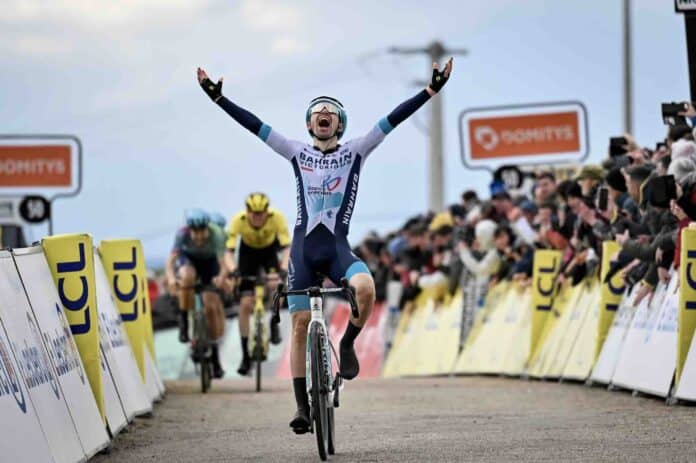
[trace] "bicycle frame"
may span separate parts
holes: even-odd
[[[256,348],[257,335],[257,331],[261,329],[261,339],[262,357],[265,359],[268,354],[269,348],[269,336],[266,329],[265,318],[266,309],[264,304],[265,286],[265,282],[256,282],[254,290],[255,298],[255,303],[252,315],[252,322],[250,325],[251,331],[250,336],[252,354]]]
[[[310,297],[310,303],[311,317],[307,331],[310,334],[313,324],[318,324],[323,334],[322,357],[322,362],[325,373],[324,377],[328,381],[324,386],[326,392],[331,393],[334,389],[334,385],[331,358],[331,351],[329,346],[328,331],[325,321],[323,311],[323,299],[320,295],[315,297]],[[310,338],[308,335],[306,343],[306,357],[305,361],[306,371],[307,391],[311,407],[311,390],[312,386],[311,379],[311,345]],[[330,401],[331,405],[333,408],[333,401]]]

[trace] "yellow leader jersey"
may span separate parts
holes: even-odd
[[[240,238],[244,245],[253,248],[258,249],[270,247],[277,241],[281,247],[287,247],[290,243],[290,238],[286,219],[280,211],[273,208],[268,208],[268,217],[265,224],[259,228],[252,227],[248,220],[246,211],[239,212],[231,219],[228,231],[228,236],[226,244],[227,249],[233,250],[237,248]]]

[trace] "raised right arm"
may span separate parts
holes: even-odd
[[[234,103],[223,95],[221,90],[222,86],[222,78],[216,84],[210,80],[203,70],[199,68],[198,73],[199,83],[206,94],[220,107],[238,123],[258,137],[268,145],[275,151],[284,157],[289,159],[294,155],[293,142],[287,139],[282,135],[263,122],[255,115],[246,109]]]

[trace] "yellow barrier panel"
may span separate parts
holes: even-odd
[[[143,306],[142,313],[144,316],[140,322],[143,323],[144,327],[146,343],[152,358],[156,363],[156,360],[154,338],[151,307],[152,307],[149,295],[149,291],[146,270],[144,254],[142,244],[138,239],[136,242],[136,246],[139,278],[141,279],[141,298]]]
[[[690,227],[682,230],[679,276],[680,287],[679,298],[678,333],[676,379],[678,385],[690,346],[696,324],[696,270],[694,267],[696,263],[696,230]]]
[[[442,303],[432,305],[432,310],[426,313],[424,329],[422,335],[421,350],[418,354],[414,374],[423,375],[449,374],[457,358],[461,322],[462,304],[461,291],[453,298],[448,298]]]
[[[539,336],[535,351],[532,354],[531,359],[528,363],[527,373],[533,377],[543,377],[545,365],[548,357],[555,355],[557,344],[557,334],[554,336],[554,331],[565,311],[572,309],[577,301],[582,292],[582,287],[579,285],[572,287],[567,280],[561,287],[557,295],[553,300],[551,304],[551,310],[548,310],[549,317],[544,325],[543,330]]]
[[[555,343],[553,346],[553,353],[548,357],[544,366],[543,375],[546,378],[560,378],[570,355],[581,328],[587,312],[591,294],[588,291],[588,279],[573,287],[573,291],[577,291],[575,299],[571,302],[569,302],[560,319],[556,330]]]
[[[111,291],[117,306],[127,333],[141,376],[142,381],[145,382],[144,350],[146,341],[145,325],[141,322],[142,300],[139,294],[138,261],[137,240],[127,239],[105,240],[100,243],[99,250],[103,265],[111,286]]]
[[[512,376],[519,376],[523,374],[529,355],[532,316],[531,303],[531,287],[526,287],[521,294],[515,312],[508,312],[508,317],[516,317],[512,320],[508,319],[515,326],[510,335],[509,347],[502,368],[501,373]]]
[[[484,307],[479,310],[475,315],[475,320],[454,368],[454,373],[476,373],[477,364],[480,364],[480,358],[485,352],[485,347],[481,347],[479,340],[483,338],[486,344],[486,332],[488,332],[493,321],[492,316],[499,305],[504,304],[507,297],[511,286],[510,282],[505,281],[498,284],[489,290],[486,299]]]
[[[515,286],[511,284],[500,299],[493,303],[486,305],[486,310],[483,317],[482,325],[474,343],[467,347],[466,352],[468,349],[466,360],[464,364],[459,364],[460,370],[465,373],[492,373],[496,365],[502,365],[502,355],[499,351],[497,345],[501,343],[500,332],[505,330],[504,326],[507,309],[511,304],[514,304],[517,297]]]
[[[387,354],[381,375],[386,378],[393,377],[399,377],[398,372],[403,354],[403,347],[408,340],[410,323],[411,323],[412,312],[401,312],[390,351]]]
[[[539,250],[534,252],[532,288],[532,305],[533,309],[531,333],[529,350],[530,354],[529,361],[534,356],[547,320],[553,304],[553,300],[556,293],[556,278],[560,269],[561,259],[561,255],[560,251],[548,250]]]
[[[587,288],[586,297],[583,303],[584,307],[580,307],[585,313],[583,322],[577,334],[571,350],[568,356],[561,374],[562,378],[583,381],[589,377],[596,361],[595,351],[597,343],[597,337],[599,333],[600,314],[602,309],[599,304],[601,297],[600,285],[594,282]]]
[[[499,374],[503,372],[510,349],[515,347],[511,344],[519,328],[518,322],[525,311],[529,311],[529,300],[523,288],[517,283],[513,283],[510,287],[505,303],[499,306],[494,317],[494,322],[486,333],[489,340],[486,344],[485,352],[477,369],[479,373],[492,374]]]
[[[105,423],[101,362],[99,339],[98,317],[96,303],[96,291],[92,237],[87,234],[70,234],[68,235],[56,235],[42,240],[42,246],[59,294],[60,299],[74,338],[98,408],[102,418]]]
[[[431,301],[436,292],[431,289],[424,289],[413,302],[412,312],[409,314],[402,313],[400,322],[398,327],[393,346],[388,356],[383,373],[383,377],[395,377],[411,375],[415,374],[414,360],[419,354],[419,350],[421,347],[421,335],[423,331],[428,310],[427,303]]]
[[[596,338],[594,353],[595,360],[598,358],[605,340],[625,291],[625,284],[620,272],[617,272],[608,282],[604,282],[610,267],[610,259],[620,248],[619,244],[614,241],[605,241],[602,248],[601,277],[601,292],[598,331]]]

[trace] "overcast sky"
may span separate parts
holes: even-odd
[[[490,178],[466,171],[460,162],[457,115],[468,107],[579,99],[589,108],[591,160],[601,160],[609,137],[622,131],[621,0],[553,1],[549,0],[445,1],[399,1],[151,0],[3,0],[0,18],[0,133],[67,133],[77,135],[84,144],[84,187],[80,197],[55,202],[55,232],[89,231],[97,238],[132,236],[142,238],[151,264],[163,261],[186,207],[201,207],[230,215],[242,207],[245,194],[262,189],[292,222],[295,215],[295,187],[290,165],[233,121],[203,94],[195,79],[196,66],[202,66],[214,77],[225,76],[224,93],[290,138],[307,139],[303,116],[309,99],[324,94],[338,97],[348,110],[349,123],[346,139],[363,134],[399,103],[417,91],[412,82],[427,76],[429,64],[425,57],[394,57],[385,52],[391,45],[422,46],[437,38],[449,46],[470,48],[470,56],[455,59],[454,73],[444,92],[446,200],[453,203],[464,188],[474,187],[485,193]],[[635,134],[639,142],[648,146],[664,136],[658,103],[689,98],[684,19],[674,13],[671,0],[633,0]],[[392,133],[365,164],[350,236],[354,243],[372,228],[383,232],[396,227],[409,215],[425,210],[427,201],[426,169],[427,139],[417,125],[426,124],[428,112],[423,110]]]

